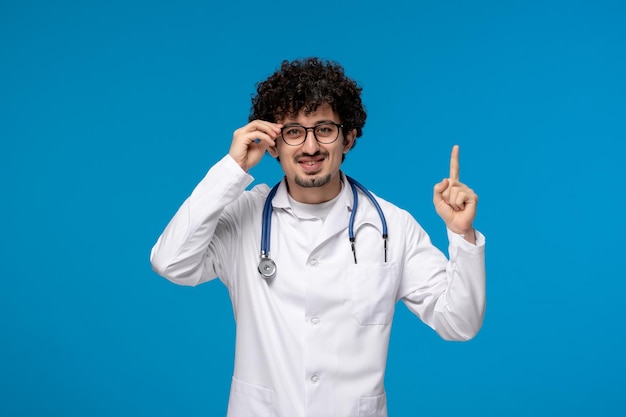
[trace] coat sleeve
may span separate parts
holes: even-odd
[[[476,245],[471,244],[458,235],[448,230],[449,248],[449,259],[434,246],[425,231],[415,222],[414,228],[409,227],[407,237],[409,241],[405,262],[400,297],[407,307],[445,340],[465,341],[475,337],[482,325],[485,311],[486,299],[485,237],[476,230]]]
[[[236,200],[254,179],[244,171],[227,155],[211,168],[178,210],[152,248],[150,259],[154,271],[171,281],[179,284],[192,286],[216,278],[219,273],[219,260],[214,249],[219,243],[214,234],[219,221],[224,221],[222,214],[226,206]]]

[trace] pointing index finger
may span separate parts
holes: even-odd
[[[452,149],[450,161],[450,175],[449,177],[451,181],[459,182],[459,145],[454,145]]]

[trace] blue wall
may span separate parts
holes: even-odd
[[[205,2],[184,1],[4,2],[0,5],[0,340],[0,416],[217,416],[225,414],[233,360],[234,320],[226,289],[216,281],[192,289],[175,286],[151,272],[148,252],[171,216],[211,165],[227,153],[233,130],[245,124],[255,83],[273,72],[282,60],[315,55],[339,61],[362,86],[369,117],[363,136],[344,164],[344,170],[383,197],[411,211],[441,249],[446,247],[445,231],[431,204],[432,185],[447,175],[450,147],[461,144],[461,178],[481,196],[476,227],[487,235],[488,309],[480,336],[468,343],[446,343],[400,305],[394,322],[387,377],[389,409],[392,416],[538,416],[617,415],[625,406],[626,269],[623,262],[626,117],[626,6],[620,1],[391,1],[368,5],[363,2]],[[276,183],[281,173],[275,161],[268,157],[252,171],[258,182]]]

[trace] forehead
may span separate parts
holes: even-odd
[[[300,110],[297,115],[293,116],[286,115],[283,120],[277,120],[278,123],[286,124],[293,123],[297,123],[305,125],[309,123],[313,123],[321,121],[330,121],[339,122],[337,114],[333,110],[329,104],[325,103],[319,106],[318,106],[316,110],[307,114],[306,115],[304,110]]]

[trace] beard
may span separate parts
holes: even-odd
[[[294,181],[297,185],[303,187],[308,188],[317,187],[321,187],[327,184],[331,181],[331,175],[330,174],[320,177],[313,176],[311,177],[302,177],[298,175],[295,176]]]
[[[324,176],[319,176],[315,173],[311,173],[310,175],[301,176],[297,174],[295,175],[294,180],[295,184],[301,187],[309,188],[320,187],[324,186],[330,182],[332,177],[330,173]],[[310,156],[312,157],[321,156],[326,159],[329,157],[329,152],[324,152],[318,151],[312,155],[308,154],[299,154],[294,157],[294,160],[297,165],[298,159],[303,156]]]

